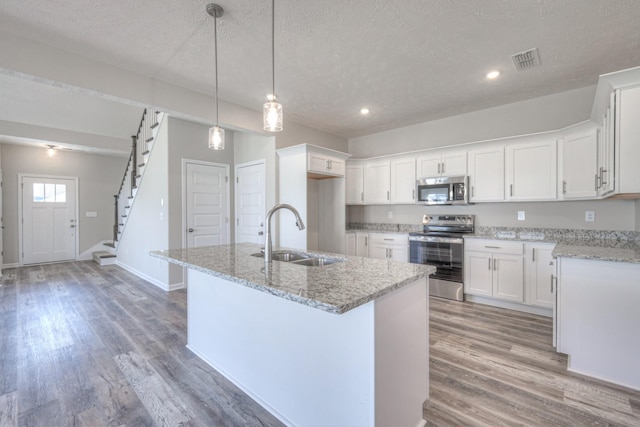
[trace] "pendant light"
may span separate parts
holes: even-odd
[[[282,106],[278,101],[275,92],[275,28],[275,0],[272,0],[272,93],[267,96],[267,100],[263,107],[263,126],[264,130],[273,132],[282,131],[283,129],[283,111]]]
[[[209,129],[208,148],[216,150],[224,150],[225,146],[225,131],[219,125],[219,117],[218,110],[219,112],[218,99],[218,76],[217,43],[217,19],[223,15],[223,8],[217,4],[210,3],[206,6],[206,10],[209,15],[214,17],[214,45],[215,67],[215,108],[216,120],[215,125]]]

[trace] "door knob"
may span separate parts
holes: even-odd
[[[190,233],[194,231],[194,229],[193,228],[189,228],[188,231],[189,233],[190,231]]]
[[[259,231],[261,232],[257,232],[259,233],[257,234],[261,236],[265,234],[264,233],[263,231]]]
[[[75,225],[70,225],[70,228],[75,228]],[[3,226],[3,228],[4,228],[4,227]]]

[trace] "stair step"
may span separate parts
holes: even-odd
[[[120,223],[117,225],[121,226],[124,226],[124,223]]]
[[[93,252],[93,260],[100,265],[108,265],[115,264],[116,262],[116,255],[106,251],[96,251],[98,252]]]
[[[152,137],[148,138],[146,140],[147,144],[148,143],[153,141],[155,139]]]
[[[136,175],[135,179],[136,178],[137,179],[141,178],[141,175]]]
[[[108,243],[103,243],[104,246],[115,248],[115,244],[112,242],[106,242]]]
[[[146,163],[142,163],[137,166],[140,168],[145,167]]]
[[[134,199],[134,197],[133,196],[129,196],[128,199]]]
[[[128,209],[132,208],[130,207],[132,206],[126,206],[123,208]]]
[[[150,126],[150,129],[153,129],[159,126],[159,124],[160,123],[156,122]]]
[[[128,217],[127,216],[126,214],[121,216],[124,218]]]
[[[151,152],[148,150],[142,153],[143,157],[145,155],[147,155]]]

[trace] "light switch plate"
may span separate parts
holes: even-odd
[[[585,221],[588,222],[594,222],[595,220],[595,211],[585,211]]]
[[[393,217],[393,213],[392,211],[388,211],[388,219],[392,219]]]
[[[85,214],[86,217],[97,217],[97,212],[91,211],[86,211]]]
[[[517,217],[518,221],[524,221],[525,219],[525,211],[518,211],[517,213]]]

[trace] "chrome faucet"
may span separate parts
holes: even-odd
[[[294,207],[288,204],[277,204],[267,213],[266,220],[267,228],[265,237],[264,259],[267,264],[272,261],[272,253],[271,230],[271,218],[275,211],[279,210],[284,208],[289,210],[295,215],[297,227],[301,230],[305,229],[305,225],[298,212]]]

